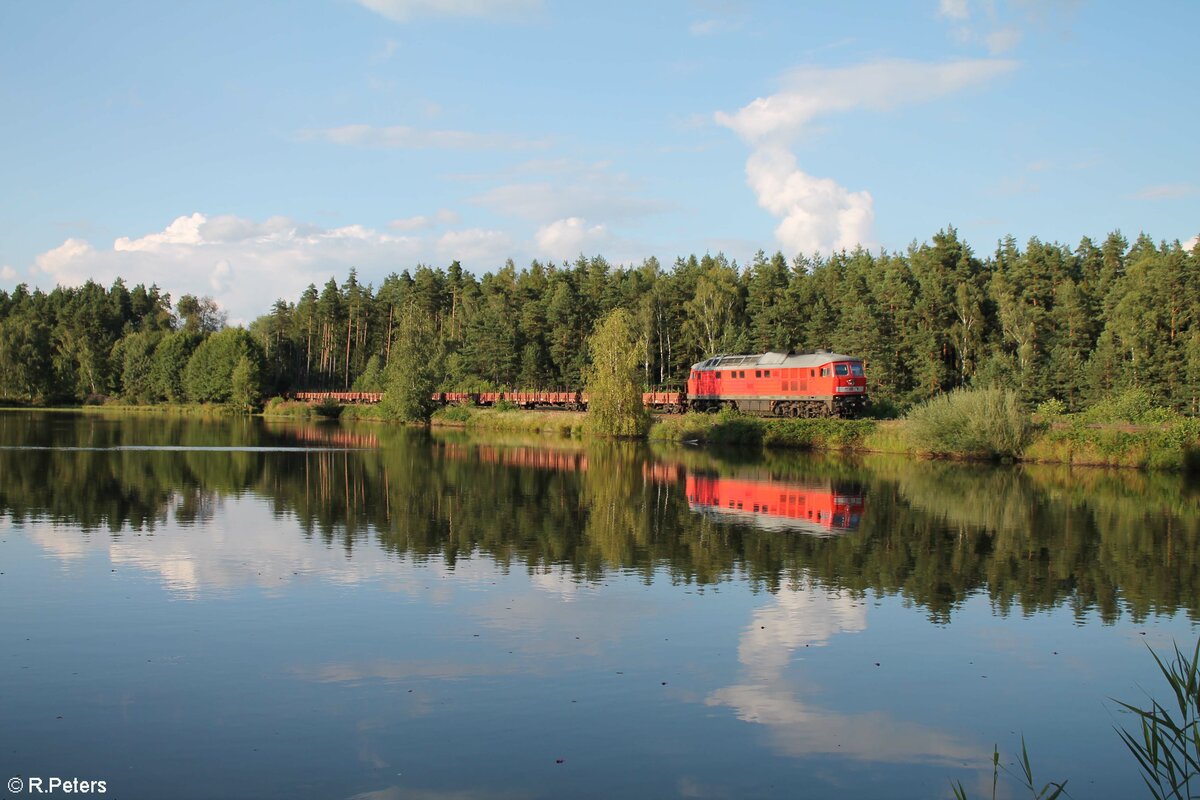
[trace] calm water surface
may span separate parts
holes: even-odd
[[[1139,797],[1142,783],[1112,728],[1127,721],[1109,698],[1139,700],[1159,685],[1146,647],[1195,642],[1200,594],[1200,491],[1181,477],[1058,469],[989,468],[898,460],[741,455],[688,449],[432,436],[372,427],[10,413],[0,418],[0,775],[106,779],[109,798],[373,798],[379,800],[490,800],[498,798],[948,797],[952,780],[990,798],[992,744],[1010,760],[1025,735],[1040,780],[1069,778],[1074,797]],[[1018,796],[1002,776],[1001,797]]]

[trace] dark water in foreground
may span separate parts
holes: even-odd
[[[1067,778],[1074,797],[1140,797],[1141,781],[1112,728],[1127,721],[1109,697],[1138,701],[1159,685],[1146,647],[1195,642],[1200,601],[1200,492],[1182,478],[1131,473],[980,467],[899,460],[730,455],[692,449],[433,437],[377,427],[346,428],[241,420],[121,419],[12,413],[0,417],[0,775],[104,780],[111,798],[376,798],[380,800],[492,800],[500,798],[948,797],[954,779],[978,797],[990,797],[992,743],[1011,758],[1025,735],[1040,781]],[[1002,776],[1001,797],[1018,796]]]

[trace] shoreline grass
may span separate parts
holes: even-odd
[[[246,415],[245,411],[228,405],[218,404],[144,404],[107,403],[95,404],[40,406],[0,406],[0,412],[25,412],[71,414],[119,415],[161,415],[209,417]]]
[[[586,417],[584,412],[560,411],[529,411],[513,409],[475,408],[464,406],[449,406],[435,411],[430,420],[431,427],[460,428],[470,431],[497,431],[530,433],[577,438],[583,436]]]
[[[837,451],[900,454],[910,457],[955,460],[1011,460],[1025,463],[1109,467],[1200,474],[1200,419],[1173,415],[1127,420],[1128,414],[1085,413],[1047,416],[1032,427],[1032,439],[1013,455],[997,454],[927,445],[912,420],[781,419],[753,417],[727,411],[718,413],[653,416],[646,438],[651,441],[703,444],[768,450]],[[430,427],[585,438],[586,413],[450,406],[435,411],[429,423]],[[247,412],[222,404],[162,404],[144,405],[111,403],[38,407],[16,405],[0,407],[0,411],[125,416],[234,417]],[[273,398],[260,413],[265,418],[357,421],[398,424],[375,405],[324,406]]]

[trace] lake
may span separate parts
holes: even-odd
[[[1147,647],[1194,646],[1200,600],[1200,486],[1181,476],[1045,467],[981,466],[891,458],[725,452],[696,448],[510,438],[291,421],[12,412],[0,414],[0,777],[102,780],[112,798],[350,798],[378,800],[493,800],[519,798],[949,797],[956,780],[974,797],[991,797],[993,744],[1012,765],[1025,736],[1038,782],[1067,779],[1074,797],[1141,797],[1141,777],[1113,727],[1131,723],[1112,698],[1136,702],[1165,691]],[[1021,795],[1003,772],[999,797]]]

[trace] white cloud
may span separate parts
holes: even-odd
[[[1143,200],[1162,200],[1181,199],[1197,193],[1197,186],[1187,183],[1179,183],[1175,184],[1163,184],[1144,187],[1131,195],[1132,199]]]
[[[848,190],[829,178],[816,178],[798,169],[795,157],[785,149],[777,147],[764,147],[754,152],[747,162],[748,183],[758,196],[760,206],[783,220],[775,231],[777,240],[792,253],[852,249],[858,245],[870,246],[874,219],[873,200],[869,192]]]
[[[1200,242],[1200,235],[1197,235],[1186,241],[1183,246],[1185,250],[1191,250],[1197,246]]]
[[[0,266],[0,280],[10,281],[16,279],[17,273],[15,269],[9,265]]]
[[[535,11],[542,7],[541,0],[356,0],[359,4],[368,9],[397,22],[405,22],[417,16],[438,15],[469,17],[505,16]]]
[[[581,254],[589,255],[603,252],[612,241],[612,234],[604,224],[589,226],[585,220],[579,217],[568,217],[543,226],[536,231],[535,238],[539,255],[558,261],[569,260]]]
[[[175,219],[162,230],[136,238],[119,237],[110,248],[97,248],[83,239],[72,239],[36,257],[34,272],[63,285],[78,285],[91,278],[107,285],[120,276],[129,284],[153,283],[176,297],[183,293],[212,295],[229,314],[232,322],[249,321],[267,311],[273,298],[295,299],[308,283],[321,284],[331,276],[341,280],[351,266],[357,266],[362,282],[377,281],[387,273],[411,267],[420,261],[459,259],[467,268],[495,268],[512,254],[513,242],[505,233],[481,230],[448,231],[435,238],[385,233],[358,224],[329,229],[276,216],[261,222],[233,216],[208,216],[196,213]],[[432,217],[448,223],[458,217],[445,209]]]
[[[939,0],[939,4],[938,15],[947,19],[960,20],[966,20],[969,16],[968,0]]]
[[[705,701],[709,707],[729,707],[741,721],[767,727],[777,750],[790,756],[834,753],[839,757],[878,762],[960,763],[973,757],[980,749],[956,736],[881,713],[842,714],[806,703],[789,675],[794,668],[794,653],[804,647],[823,646],[836,637],[859,633],[868,628],[865,603],[844,592],[825,592],[816,588],[782,588],[767,606],[757,609],[739,639],[738,657],[743,669],[738,683],[710,692]]]
[[[894,60],[833,69],[809,67],[798,69],[785,76],[783,89],[774,95],[758,98],[733,114],[716,112],[715,122],[734,131],[755,150],[747,161],[747,179],[761,206],[782,219],[775,233],[781,245],[793,252],[838,249],[870,244],[874,212],[871,195],[865,191],[852,191],[827,178],[816,178],[799,169],[788,145],[807,132],[818,117],[859,108],[880,111],[933,100],[1014,70],[1016,62],[991,59],[932,64]]]
[[[405,232],[421,230],[443,225],[450,225],[457,224],[460,219],[457,213],[449,209],[441,209],[432,215],[421,215],[405,218],[396,219],[388,223],[388,227],[394,230]]]
[[[784,90],[765,98],[758,98],[734,114],[717,112],[715,118],[718,123],[733,130],[749,143],[791,141],[801,134],[815,118],[835,112],[860,108],[881,111],[932,100],[1012,71],[1018,65],[1012,60],[976,59],[939,63],[923,63],[904,60],[889,60],[843,68],[827,68],[808,67],[795,70],[784,77]]]
[[[491,134],[452,130],[431,130],[399,125],[382,127],[363,124],[351,124],[325,129],[308,130],[301,132],[301,137],[307,139],[322,139],[335,144],[383,149],[433,149],[482,150],[535,148],[545,146],[546,142],[525,139],[504,134]]]
[[[1008,26],[989,33],[984,40],[989,52],[994,55],[1005,53],[1015,48],[1022,38],[1022,32],[1014,26]]]

